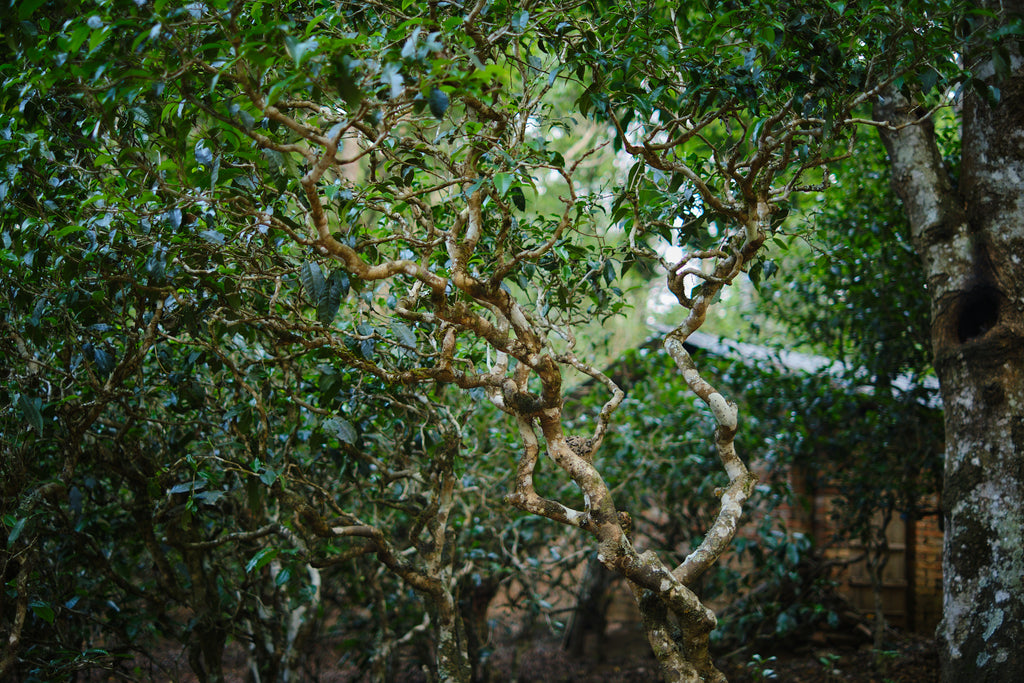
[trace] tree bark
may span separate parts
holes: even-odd
[[[435,631],[437,639],[436,664],[437,680],[461,683],[469,683],[472,678],[472,666],[469,660],[466,642],[465,628],[455,600],[450,591],[446,590],[435,598],[431,606],[436,622]]]
[[[920,114],[892,92],[879,104],[875,115],[893,125],[881,131],[893,166],[893,183],[908,212],[915,246],[924,264],[932,306],[932,339],[935,368],[940,380],[945,413],[946,455],[943,497],[945,521],[943,618],[938,630],[944,682],[1024,680],[1024,514],[1024,143],[1024,74],[1019,56],[1013,55],[1010,73],[999,80],[993,72],[986,80],[1002,93],[998,102],[989,102],[972,89],[964,98],[961,172],[957,188],[943,166],[930,121],[912,124]]]

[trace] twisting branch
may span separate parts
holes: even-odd
[[[764,241],[770,217],[766,202],[760,201],[748,212],[758,217],[736,229],[729,241],[734,247],[732,256],[717,255],[713,278],[707,279],[699,294],[693,299],[688,317],[681,325],[667,335],[665,348],[676,364],[688,385],[709,407],[716,422],[715,441],[717,452],[730,481],[722,496],[719,514],[698,549],[692,553],[672,572],[682,584],[688,585],[698,578],[722,553],[735,534],[744,503],[752,493],[757,477],[750,473],[736,452],[734,441],[738,426],[738,409],[735,403],[729,401],[699,374],[693,361],[683,345],[686,339],[701,326],[711,302],[720,289],[732,280],[755,255]]]

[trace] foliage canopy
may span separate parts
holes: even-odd
[[[4,473],[8,546],[25,549],[10,571],[20,610],[52,623],[55,610],[24,590],[45,551],[42,509],[59,510],[66,530],[118,586],[120,603],[171,600],[196,610],[195,624],[166,626],[191,647],[196,672],[217,681],[220,650],[239,622],[267,672],[289,665],[304,633],[267,620],[261,608],[229,597],[246,593],[292,616],[319,609],[324,573],[370,554],[427,601],[438,636],[438,675],[467,676],[455,637],[459,594],[500,579],[502,541],[476,520],[495,513],[493,483],[506,469],[487,456],[515,444],[520,460],[506,499],[517,507],[593,534],[603,560],[636,586],[653,634],[680,616],[686,647],[656,652],[664,665],[716,675],[705,650],[714,617],[687,587],[725,550],[755,483],[735,451],[737,407],[700,377],[682,345],[721,289],[747,270],[755,281],[768,272],[760,250],[782,227],[796,196],[829,188],[832,167],[852,152],[875,99],[893,91],[935,108],[971,76],[953,56],[975,16],[957,2],[912,2],[897,9],[877,2],[487,2],[99,2],[78,6],[35,0],[18,4],[4,26],[0,185],[7,406]],[[662,267],[687,319],[669,335],[668,352],[716,425],[716,451],[726,471],[721,506],[694,552],[671,566],[629,543],[630,519],[603,475],[601,444],[625,395],[591,358],[585,325],[623,312],[628,288]],[[605,393],[589,422],[572,422],[562,414],[569,372],[593,377]],[[543,450],[582,494],[558,499],[537,493],[533,476]],[[370,563],[352,594],[387,595]],[[144,538],[113,555],[96,539],[128,536],[133,529]],[[125,583],[129,564],[156,566],[144,587]],[[507,423],[472,416],[484,401],[507,413]],[[516,538],[533,522],[501,521]],[[667,245],[683,248],[682,260],[666,261]],[[68,611],[88,597],[60,595]],[[130,509],[133,517],[108,515],[105,506]],[[208,572],[211,565],[231,565],[244,571]]]

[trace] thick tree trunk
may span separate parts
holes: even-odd
[[[459,683],[470,683],[472,676],[472,666],[469,660],[466,641],[465,628],[454,597],[448,590],[436,597],[434,603],[435,630],[437,641],[436,666],[437,680]]]
[[[664,683],[726,683],[725,675],[714,666],[709,653],[709,638],[711,629],[706,627],[696,615],[682,615],[672,613],[661,596],[630,581],[629,585],[637,602],[646,636],[660,667]]]
[[[894,168],[894,184],[908,211],[915,245],[923,261],[932,302],[932,336],[935,367],[940,379],[945,412],[946,458],[943,503],[946,525],[944,553],[944,615],[939,630],[943,682],[1024,680],[1024,494],[1024,143],[1024,73],[1015,55],[1011,75],[998,81],[1002,99],[992,106],[973,92],[966,95],[963,114],[963,154],[959,188],[955,190],[943,167],[929,122],[881,131]],[[913,121],[919,114],[894,95],[881,103],[876,114],[896,125]]]

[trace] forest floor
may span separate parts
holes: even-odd
[[[938,683],[938,660],[933,641],[919,636],[896,634],[896,640],[878,658],[870,647],[797,641],[771,648],[763,648],[757,657],[747,653],[716,657],[715,661],[731,683],[774,681],[782,683]],[[574,657],[565,651],[557,637],[518,638],[515,642],[494,642],[495,649],[487,662],[484,680],[496,683],[660,683],[658,665],[639,630],[616,634],[613,624],[607,636],[601,643],[589,639],[583,656]],[[379,683],[352,667],[347,667],[337,660],[336,650],[324,642],[308,680],[320,683]],[[193,683],[197,680],[182,653],[166,653],[158,672],[152,671],[136,680],[160,680]],[[230,648],[225,675],[226,683],[248,683],[252,680],[246,669],[244,653],[238,648]],[[404,657],[392,679],[396,683],[424,683],[428,680],[421,663]]]
[[[887,649],[877,654],[866,642],[863,633],[814,632],[803,638],[756,648],[757,655],[749,648],[728,653],[714,653],[714,661],[732,683],[775,681],[782,683],[938,683],[938,658],[933,639],[890,629]],[[499,628],[488,645],[491,652],[484,665],[483,680],[491,683],[654,683],[662,681],[656,661],[637,620],[610,621],[601,639],[591,632],[586,638],[582,655],[573,656],[563,648],[560,638],[547,631],[515,634]],[[320,641],[303,675],[313,683],[384,683],[349,663],[350,648],[328,636]],[[136,670],[137,680],[193,683],[197,681],[181,648],[168,646],[156,662]],[[428,681],[423,659],[408,651],[399,655],[396,668],[387,677],[387,683],[424,683]],[[231,643],[225,653],[225,683],[250,683],[246,653],[238,643]]]
[[[938,660],[933,641],[919,636],[901,634],[878,658],[870,647],[797,641],[762,650],[756,659],[752,654],[738,654],[714,659],[732,683],[746,683],[758,681],[778,681],[788,683],[936,683],[938,679]],[[517,649],[500,648],[491,656],[488,666],[492,681],[517,681],[521,683],[636,683],[662,681],[657,664],[646,642],[639,633],[623,639],[608,638],[599,647],[589,644],[584,657],[571,658],[557,641],[534,641]]]

